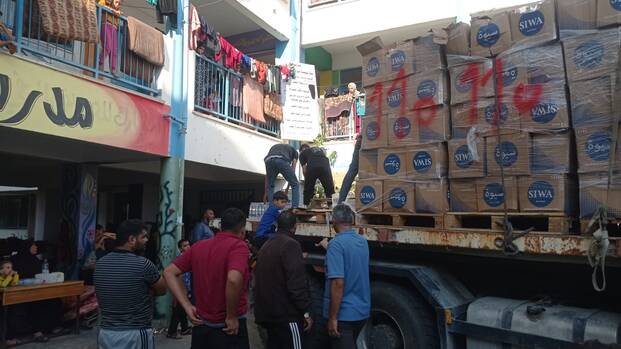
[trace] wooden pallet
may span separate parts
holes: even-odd
[[[609,218],[608,221],[607,228],[609,235],[614,236],[621,236],[621,219],[615,218]],[[591,219],[589,218],[581,218],[580,221],[580,233],[586,233],[589,224]],[[597,230],[597,227],[593,228]],[[593,232],[591,231],[589,234]]]
[[[357,224],[362,225],[387,226],[400,227],[412,227],[429,228],[442,229],[444,226],[444,218],[443,214],[417,214],[382,212],[384,213],[372,213],[360,213],[358,217],[359,217]]]
[[[515,230],[524,230],[532,227],[537,231],[566,234],[570,233],[575,224],[575,219],[566,216],[562,213],[516,212],[510,212],[507,215]],[[449,212],[445,214],[445,228],[450,229],[487,229],[493,231],[503,231],[503,224],[505,217],[504,212]]]
[[[296,215],[299,222],[314,222],[320,224],[326,223],[327,219],[327,214],[332,211],[328,209],[305,209],[307,210],[298,209]]]

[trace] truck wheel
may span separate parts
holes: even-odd
[[[326,321],[323,317],[323,305],[324,283],[324,279],[317,275],[313,275],[309,273],[307,276],[309,282],[312,305],[312,314],[314,323],[312,328],[305,341],[304,349],[324,349],[330,347],[330,341],[327,329],[327,325]]]
[[[427,305],[415,292],[396,285],[383,282],[372,283],[371,292],[372,301],[371,308],[371,319],[367,326],[369,326],[367,339],[371,348],[380,349],[411,349],[418,348],[429,349],[440,348],[435,317]]]

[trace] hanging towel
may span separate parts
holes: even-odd
[[[134,17],[130,16],[128,18],[128,31],[129,35],[128,42],[129,50],[135,53],[147,61],[157,66],[163,66],[164,62],[164,39],[162,33],[156,29],[142,22]]]
[[[263,87],[260,83],[246,75],[243,81],[243,111],[244,115],[249,117],[259,122],[265,123],[266,121],[264,117],[263,110],[264,99],[263,91]]]
[[[44,33],[51,37],[56,38],[62,41],[71,41],[76,40],[91,43],[97,43],[98,39],[96,2],[88,0],[30,0],[34,1],[33,12],[33,16],[39,12],[41,17],[41,26]],[[29,28],[27,25],[23,27],[25,31]],[[28,20],[26,15],[25,20]]]
[[[257,78],[260,83],[265,83],[266,80],[267,66],[266,64],[260,61],[257,61],[257,69],[258,73],[257,74]]]
[[[257,77],[257,72],[258,68],[257,66],[257,62],[256,60],[251,58],[251,62],[250,75],[251,78],[256,79]]]
[[[199,46],[199,42],[202,31],[201,29],[202,27],[199,15],[197,10],[195,6],[190,3],[190,16],[189,29],[190,33],[189,34],[189,49],[196,51],[197,47]]]
[[[347,94],[342,96],[325,98],[324,103],[325,113],[325,117],[328,118],[338,117],[340,115],[345,111],[350,111],[352,108],[353,100],[351,95]]]

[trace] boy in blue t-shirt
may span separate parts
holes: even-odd
[[[169,338],[176,339],[180,339],[182,338],[177,332],[178,325],[181,324],[181,335],[187,335],[191,333],[191,329],[189,326],[187,317],[185,311],[178,301],[174,299],[173,309],[169,326],[167,336]],[[192,301],[192,273],[188,272],[181,275],[183,280],[188,294],[188,298]],[[178,249],[181,254],[189,250],[191,246],[189,241],[187,239],[178,240]]]
[[[257,229],[254,242],[255,247],[259,250],[264,243],[270,238],[275,231],[276,223],[281,210],[284,209],[288,202],[289,202],[288,197],[283,191],[279,191],[274,194],[273,199],[268,208],[264,213]]]

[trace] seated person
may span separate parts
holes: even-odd
[[[53,299],[19,304],[9,307],[11,321],[8,322],[8,338],[12,337],[33,335],[35,341],[40,342],[46,342],[50,339],[43,333],[59,334],[63,329],[59,326],[63,315],[61,299]],[[37,243],[32,240],[27,240],[23,246],[22,250],[12,257],[12,262],[14,267],[21,275],[23,279],[36,277],[35,275],[42,272],[43,261],[38,257],[39,251]]]
[[[273,199],[268,208],[264,213],[258,226],[255,237],[254,244],[257,249],[260,249],[263,244],[268,240],[275,231],[275,226],[281,210],[284,209],[288,202],[289,202],[288,197],[283,191],[279,191],[273,194]]]
[[[3,260],[5,261],[0,262],[0,287],[17,286],[19,283],[19,276],[17,272],[13,268],[12,262],[8,260]]]

